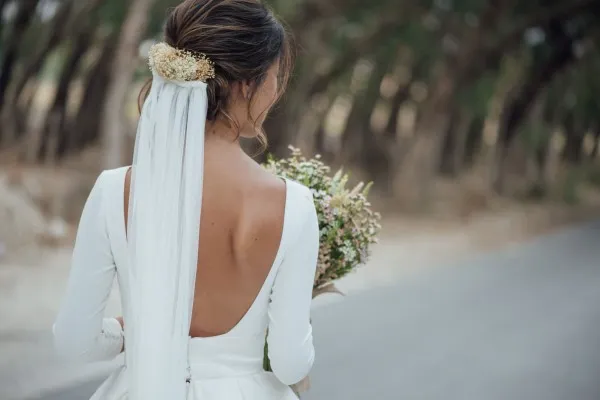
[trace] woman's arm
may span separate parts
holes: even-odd
[[[110,360],[119,354],[123,346],[123,330],[118,320],[114,318],[103,318],[104,312],[116,272],[107,231],[103,183],[107,176],[103,172],[96,182],[84,207],[77,234],[72,260],[72,264],[65,297],[53,328],[55,346],[60,355],[68,358],[90,361]]]
[[[268,354],[273,372],[280,381],[288,385],[296,384],[306,377],[313,365],[315,353],[313,344],[312,327],[310,323],[310,309],[319,248],[319,232],[317,216],[310,191],[306,190],[307,194],[303,197],[301,206],[297,210],[299,219],[302,226],[296,240],[286,252],[283,261],[278,270],[273,287],[269,309]]]

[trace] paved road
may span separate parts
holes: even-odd
[[[407,276],[392,286],[348,297],[343,301],[318,308],[314,314],[318,360],[313,371],[313,389],[303,399],[312,400],[600,400],[600,221],[549,236],[523,246],[476,258],[467,263],[431,268]],[[88,398],[95,384],[89,384],[43,400],[76,400]]]

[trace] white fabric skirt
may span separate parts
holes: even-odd
[[[255,342],[259,347],[249,345],[249,341],[235,338],[213,340],[191,339],[190,343],[189,358],[190,381],[188,385],[187,400],[299,400],[292,389],[278,380],[273,373],[263,371],[261,341]],[[104,382],[90,400],[128,400],[128,394],[126,366],[121,366]]]
[[[189,385],[187,400],[298,400],[298,398],[289,387],[283,385],[272,373],[264,372],[251,375],[232,377],[201,379],[192,379]],[[90,400],[126,400],[128,392],[124,366],[111,375],[100,387]]]

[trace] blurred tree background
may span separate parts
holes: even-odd
[[[472,201],[498,195],[528,198],[558,196],[570,202],[577,201],[580,184],[600,184],[598,153],[600,134],[600,0],[370,0],[272,0],[268,2],[287,23],[295,39],[297,60],[293,78],[284,100],[272,112],[265,126],[273,154],[285,157],[289,143],[299,146],[306,154],[321,154],[330,165],[350,168],[358,179],[375,180],[378,195],[398,209],[422,209],[439,197],[439,183],[457,185],[471,181],[477,192]],[[178,0],[0,0],[0,157],[2,163],[59,167],[82,159],[100,169],[126,164],[131,151],[137,114],[136,95],[149,76],[144,57],[150,43],[160,39],[164,16]]]

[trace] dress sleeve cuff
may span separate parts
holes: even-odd
[[[103,322],[101,338],[100,339],[101,343],[100,347],[104,349],[103,353],[105,354],[106,358],[113,358],[120,354],[123,347],[124,339],[124,332],[118,320],[114,318],[104,318]]]

